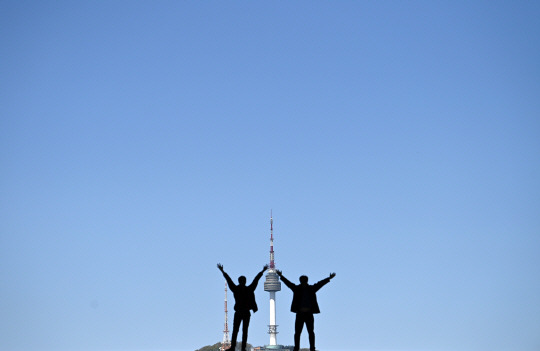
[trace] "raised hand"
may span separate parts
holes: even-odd
[[[265,264],[262,270],[262,272],[266,271],[268,268],[269,267],[267,263],[266,266]]]
[[[280,277],[282,276],[282,271],[280,270],[276,270],[277,275]]]
[[[223,265],[219,263],[218,262],[217,267],[221,272],[223,272]]]
[[[336,275],[336,273],[330,273],[329,278],[330,279],[334,278]]]

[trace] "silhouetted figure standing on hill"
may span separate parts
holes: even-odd
[[[254,292],[260,279],[269,265],[265,265],[262,270],[255,277],[252,283],[248,286],[246,286],[246,277],[241,275],[238,279],[239,284],[237,285],[233,282],[229,275],[224,271],[222,264],[217,264],[218,269],[221,271],[227,282],[230,289],[233,293],[235,300],[234,311],[235,309],[231,342],[231,346],[229,350],[234,351],[236,347],[237,337],[241,323],[243,324],[242,335],[242,351],[246,351],[246,346],[248,333],[248,329],[251,315],[250,310],[257,311],[258,309],[255,298]]]
[[[328,278],[322,280],[313,285],[308,285],[308,277],[304,275],[299,278],[301,284],[295,285],[283,276],[281,271],[277,269],[277,273],[280,278],[293,292],[293,298],[290,311],[296,313],[294,343],[294,351],[298,351],[300,344],[300,336],[305,323],[309,335],[310,351],[315,351],[314,317],[313,315],[320,312],[317,301],[316,292],[333,278],[335,277],[336,273],[331,273]]]

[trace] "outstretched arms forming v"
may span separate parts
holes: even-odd
[[[319,290],[320,288],[329,282],[330,282],[330,280],[336,276],[336,273],[331,273],[328,277],[320,281],[313,285],[314,289],[315,292]],[[293,290],[297,285],[288,280],[286,277],[284,277],[281,270],[276,270],[277,273],[280,278],[280,280],[284,282],[286,286]]]
[[[222,264],[218,263],[217,268],[221,271],[227,282],[232,292],[236,288],[237,286],[232,280],[229,275],[225,272]],[[253,289],[253,290],[257,287],[258,283],[262,276],[264,272],[268,269],[268,265],[265,265],[261,271],[256,275],[253,281],[250,285],[249,287]]]
[[[227,282],[231,290],[235,289],[237,285],[233,282],[229,275],[225,272],[222,264],[218,263],[217,268],[221,271]],[[329,277],[322,280],[313,285],[315,291],[317,291],[321,288],[337,275],[335,273],[330,273]],[[276,270],[277,274],[287,287],[293,290],[297,285],[288,280],[283,274],[281,270]],[[253,282],[248,286],[253,289],[255,289],[264,272],[268,269],[268,265],[265,265],[261,271],[255,276]]]

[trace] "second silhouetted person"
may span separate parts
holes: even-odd
[[[262,270],[255,277],[252,283],[248,286],[246,286],[246,277],[241,275],[238,279],[239,284],[237,286],[224,270],[222,265],[218,263],[217,268],[221,271],[227,282],[230,289],[233,293],[235,300],[234,310],[235,310],[230,350],[234,351],[236,347],[237,337],[241,323],[243,324],[242,335],[242,351],[246,351],[246,346],[248,333],[248,329],[251,315],[250,311],[253,310],[255,313],[258,309],[255,298],[254,292],[260,279],[269,265],[265,265]]]
[[[328,278],[322,280],[313,285],[308,285],[308,277],[304,275],[299,278],[300,284],[298,285],[294,284],[284,277],[281,271],[277,269],[277,273],[281,279],[293,292],[293,298],[290,311],[296,313],[294,343],[294,351],[298,351],[300,344],[300,336],[305,323],[309,335],[310,351],[315,351],[314,317],[313,315],[320,312],[317,300],[316,293],[320,288],[326,284],[337,274],[331,273]]]

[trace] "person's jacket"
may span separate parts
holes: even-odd
[[[299,285],[294,284],[282,275],[280,278],[285,284],[288,287],[293,291],[293,298],[291,306],[291,312],[297,313],[300,312],[315,313],[313,314],[320,313],[319,305],[317,301],[316,292],[322,287],[330,281],[330,278],[327,278],[320,281],[313,285],[305,284],[307,285],[297,284]]]
[[[252,310],[257,313],[258,309],[256,302],[254,292],[257,286],[259,281],[263,274],[263,272],[259,272],[255,277],[252,283],[248,286],[236,285],[232,280],[227,273],[223,272],[223,274],[227,282],[230,289],[233,293],[235,300],[234,311],[244,312]]]

